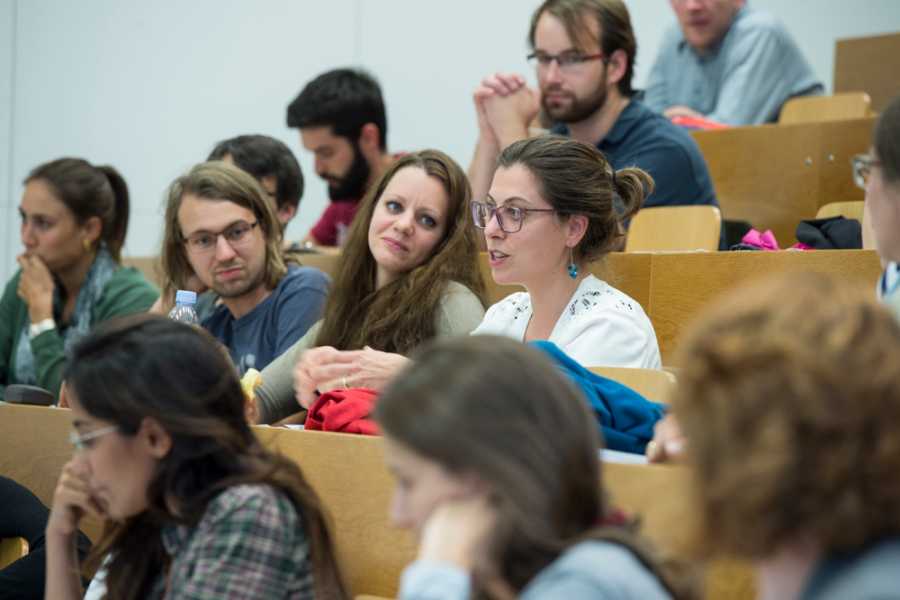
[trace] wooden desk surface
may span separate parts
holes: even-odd
[[[796,240],[796,227],[801,220],[814,218],[819,208],[828,202],[862,200],[864,192],[853,184],[850,159],[855,154],[866,152],[870,145],[874,118],[806,124],[740,127],[721,130],[691,132],[707,162],[722,212],[722,219],[745,220],[761,231],[771,228],[781,247],[790,247]]]

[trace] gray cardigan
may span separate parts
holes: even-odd
[[[646,569],[630,551],[618,544],[602,541],[586,541],[573,546],[537,575],[519,594],[520,600],[671,600],[669,596],[655,575]],[[406,568],[402,576],[399,600],[467,600],[471,594],[469,573],[451,565],[426,561],[416,561]]]
[[[257,405],[260,423],[272,423],[299,411],[300,407],[296,402],[293,387],[293,370],[303,352],[313,347],[321,325],[321,320],[311,327],[304,336],[284,353],[271,362],[261,373],[263,383],[256,391]],[[436,316],[436,331],[438,337],[469,334],[483,320],[484,308],[477,296],[465,286],[456,282],[449,282],[443,295]]]

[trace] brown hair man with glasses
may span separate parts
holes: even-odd
[[[469,173],[475,199],[483,198],[489,188],[499,152],[513,142],[528,137],[528,127],[541,108],[553,131],[596,146],[616,169],[637,166],[650,174],[657,185],[644,206],[695,204],[718,205],[704,158],[689,135],[633,98],[632,80],[637,45],[627,9],[621,0],[545,0],[534,13],[528,36],[530,48],[529,58],[536,70],[538,89],[531,89],[520,74],[497,73],[484,79],[474,93],[479,129],[479,138]]]
[[[282,237],[276,211],[257,180],[242,170],[223,161],[201,163],[173,182],[168,191],[162,257],[162,267],[167,280],[165,295],[171,296],[175,289],[211,290],[220,298],[211,313],[201,318],[201,325],[226,346],[240,373],[252,368],[260,370],[302,337],[310,326],[321,318],[329,283],[327,276],[317,269],[285,264],[280,248]]]

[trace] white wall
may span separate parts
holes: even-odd
[[[0,285],[4,284],[8,276],[13,270],[14,258],[19,245],[16,225],[17,221],[16,210],[17,200],[4,193],[11,178],[11,159],[13,146],[11,132],[13,111],[12,100],[14,53],[14,0],[0,0],[0,195],[0,219],[4,219],[0,225],[0,277]]]
[[[297,153],[308,182],[300,213],[287,234],[302,238],[326,203],[325,185],[314,175],[310,158],[300,147],[297,132],[285,127],[285,107],[306,81],[325,69],[352,64],[364,65],[380,79],[388,105],[389,147],[393,150],[439,147],[465,165],[469,160],[476,131],[469,94],[481,76],[496,70],[527,70],[525,32],[536,0],[331,0],[191,1],[159,0],[153,3],[116,0],[0,0],[0,189],[7,192],[3,207],[5,243],[0,244],[0,279],[11,276],[19,247],[16,211],[23,177],[37,164],[64,155],[79,155],[97,163],[112,163],[126,176],[132,191],[132,218],[126,252],[133,255],[154,254],[160,241],[162,197],[168,182],[195,162],[203,159],[216,141],[242,133],[263,133],[283,139]],[[838,38],[900,30],[900,1],[868,0],[856,4],[837,0],[752,0],[756,6],[775,12],[795,34],[801,47],[828,88],[832,79],[834,42]],[[664,30],[674,21],[666,0],[628,0],[639,42],[636,84],[644,82]]]

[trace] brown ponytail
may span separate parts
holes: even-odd
[[[643,205],[644,200],[653,192],[655,186],[652,178],[647,172],[635,167],[629,167],[614,172],[613,179],[614,190],[621,201],[620,208],[624,211],[619,214],[620,220],[624,222],[632,218]]]
[[[41,180],[50,186],[56,198],[64,204],[73,214],[77,222],[82,223],[93,217],[99,218],[102,224],[100,238],[107,246],[110,253],[115,261],[119,262],[127,231],[129,212],[129,195],[127,185],[121,175],[111,166],[95,167],[85,160],[76,158],[62,158],[39,165],[24,179],[26,184],[35,180]]]
[[[574,249],[576,261],[580,263],[595,260],[621,247],[625,232],[624,223],[636,213],[653,189],[653,179],[641,169],[631,167],[615,171],[605,157],[596,147],[563,136],[548,135],[518,141],[504,149],[498,160],[498,168],[509,168],[517,164],[524,166],[540,184],[542,197],[564,218],[573,215],[584,215],[588,220],[587,229],[578,246]]]
[[[114,202],[114,210],[110,223],[104,222],[102,238],[106,243],[109,251],[116,263],[121,261],[121,252],[126,238],[130,212],[130,198],[128,188],[124,179],[116,169],[108,164],[96,168],[105,175],[112,189]]]

